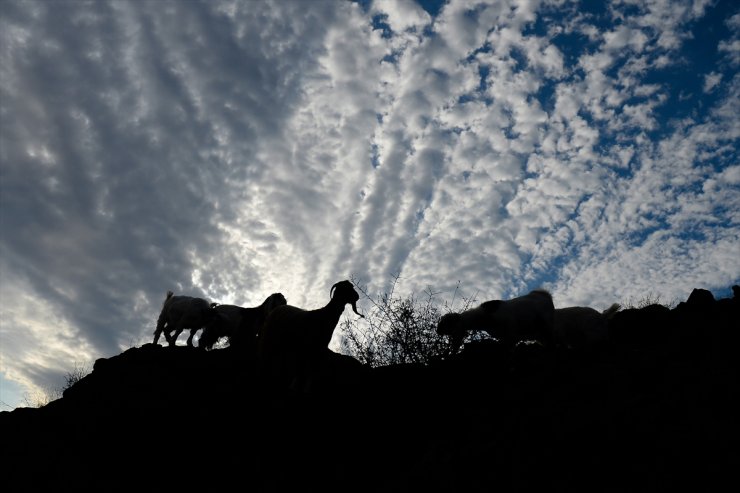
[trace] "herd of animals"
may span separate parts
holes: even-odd
[[[249,308],[211,303],[202,298],[175,295],[169,290],[158,319],[153,341],[156,345],[162,333],[170,346],[176,345],[177,338],[183,330],[191,330],[186,344],[192,347],[194,335],[202,328],[199,344],[199,348],[211,350],[220,339],[227,338],[230,347],[256,356],[263,374],[277,383],[295,386],[302,376],[315,374],[324,361],[332,335],[347,304],[362,318],[356,307],[359,296],[350,281],[345,280],[332,285],[330,292],[330,301],[323,308],[308,310],[288,305],[283,293],[274,293],[267,297],[261,305]]]
[[[359,296],[350,281],[344,280],[331,287],[329,303],[320,309],[308,310],[289,305],[283,293],[273,293],[259,306],[247,308],[235,305],[211,303],[202,298],[174,294],[168,291],[158,319],[153,341],[156,345],[163,334],[169,346],[174,346],[179,335],[185,330],[191,331],[186,344],[192,347],[195,334],[202,329],[198,347],[209,351],[222,339],[228,340],[229,346],[251,351],[265,352],[274,346],[298,343],[309,351],[313,348],[327,348],[345,305],[350,304],[354,312],[362,318],[356,307]],[[575,306],[555,309],[550,293],[542,289],[535,289],[528,294],[507,300],[492,300],[460,313],[448,313],[441,317],[437,329],[438,334],[449,336],[453,351],[457,350],[470,332],[484,331],[509,347],[521,341],[536,341],[544,346],[559,345],[597,344],[608,339],[608,321],[621,307],[617,302],[602,312],[589,307]]]
[[[200,349],[211,350],[219,340],[228,340],[229,346],[255,355],[256,359],[269,374],[288,377],[308,370],[328,352],[328,345],[346,305],[350,304],[355,314],[362,317],[355,306],[360,297],[350,281],[344,280],[332,285],[330,292],[330,300],[324,307],[308,310],[289,305],[282,293],[274,293],[267,297],[261,305],[247,308],[234,305],[212,303],[202,298],[175,295],[168,292],[158,319],[153,342],[157,344],[162,333],[170,346],[174,346],[179,335],[185,330],[191,331],[186,344],[192,347],[195,334],[202,329],[198,344]],[[512,348],[523,342],[530,343],[534,342],[545,348],[588,349],[602,346],[609,341],[609,323],[622,307],[616,303],[601,312],[589,307],[575,306],[555,309],[550,293],[541,289],[536,289],[525,295],[506,300],[491,300],[459,313],[447,313],[440,318],[436,329],[438,334],[448,336],[453,354],[459,349],[468,334],[482,330],[507,347]],[[736,295],[740,288],[733,286]]]

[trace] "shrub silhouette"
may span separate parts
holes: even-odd
[[[50,388],[42,392],[32,393],[26,393],[23,397],[26,407],[35,408],[41,408],[54,401],[63,397],[65,391],[71,388],[91,372],[92,368],[87,364],[75,362],[73,369],[66,372],[64,376],[64,382],[61,386],[54,388]]]
[[[363,297],[371,302],[371,307],[364,320],[345,320],[342,325],[341,347],[343,352],[372,367],[411,363],[426,365],[451,355],[454,349],[448,337],[437,333],[437,325],[442,315],[450,310],[448,304],[439,305],[436,293],[427,287],[421,299],[414,295],[398,296],[395,291],[400,276],[393,276],[390,291],[371,298],[366,287],[353,277],[353,282]],[[475,300],[463,298],[463,309],[467,309]],[[468,339],[486,338],[480,334],[469,334]]]

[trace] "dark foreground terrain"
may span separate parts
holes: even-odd
[[[429,366],[402,365],[370,369],[347,357],[330,354],[330,371],[307,393],[280,392],[263,387],[250,359],[229,349],[207,351],[146,345],[97,362],[92,372],[66,391],[63,397],[39,409],[22,408],[0,414],[0,486],[5,491],[317,491],[384,492],[449,491],[453,492],[568,491],[611,492],[738,491],[740,466],[739,298],[715,300],[708,291],[694,290],[688,300],[671,310],[658,305],[619,312],[611,321],[609,347],[549,353],[537,345],[520,346],[512,355],[490,340],[467,344],[461,353]]]

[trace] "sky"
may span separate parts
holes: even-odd
[[[356,278],[373,294],[385,292],[396,275],[398,295],[432,289],[441,301],[507,299],[541,286],[551,291],[556,307],[580,305],[598,308],[656,295],[666,302],[685,300],[693,288],[704,288],[723,298],[740,278],[740,118],[740,5],[726,0],[617,0],[610,2],[551,0],[440,1],[388,0],[157,1],[0,0],[0,411],[26,405],[29,395],[58,388],[72,369],[150,341],[166,291],[251,307],[278,291],[293,305],[311,309],[326,305],[334,282]]]

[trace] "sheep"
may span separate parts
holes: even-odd
[[[214,345],[220,338],[224,337],[228,339],[230,347],[238,348],[250,352],[255,349],[257,334],[270,312],[278,306],[286,305],[287,301],[282,293],[273,293],[264,300],[262,304],[256,307],[245,308],[240,306],[223,304],[215,307],[216,312],[221,315],[204,329],[199,340],[199,347],[208,350],[212,349]]]
[[[286,304],[275,308],[268,316],[258,335],[257,342],[258,349],[257,354],[259,368],[268,385],[273,384],[295,390],[309,391],[313,377],[323,372],[326,362],[331,360],[332,352],[328,349],[333,333],[346,305],[350,304],[354,313],[364,318],[357,310],[356,303],[360,298],[350,281],[344,280],[333,285],[330,291],[330,302],[320,309],[307,310]]]
[[[165,338],[170,346],[175,346],[177,338],[184,329],[190,329],[190,335],[187,340],[187,346],[192,347],[192,341],[195,334],[198,330],[210,324],[219,316],[215,309],[215,305],[201,298],[186,296],[174,296],[172,291],[168,291],[157,322],[153,343],[157,345],[160,335],[164,332]],[[175,335],[170,335],[173,331]]]
[[[483,330],[501,342],[508,348],[513,348],[517,342],[528,340],[536,340],[547,347],[551,345],[554,322],[554,306],[550,293],[542,289],[535,289],[526,295],[507,300],[493,300],[485,302],[476,307],[460,313],[447,313],[440,318],[437,328],[437,333],[441,335],[449,335],[451,344],[451,352],[457,352],[468,332],[473,331]]]
[[[614,303],[608,308],[601,312],[589,307],[576,306],[554,309],[554,339],[557,345],[564,348],[578,350],[593,348],[609,343],[609,320],[620,310],[621,305]]]

